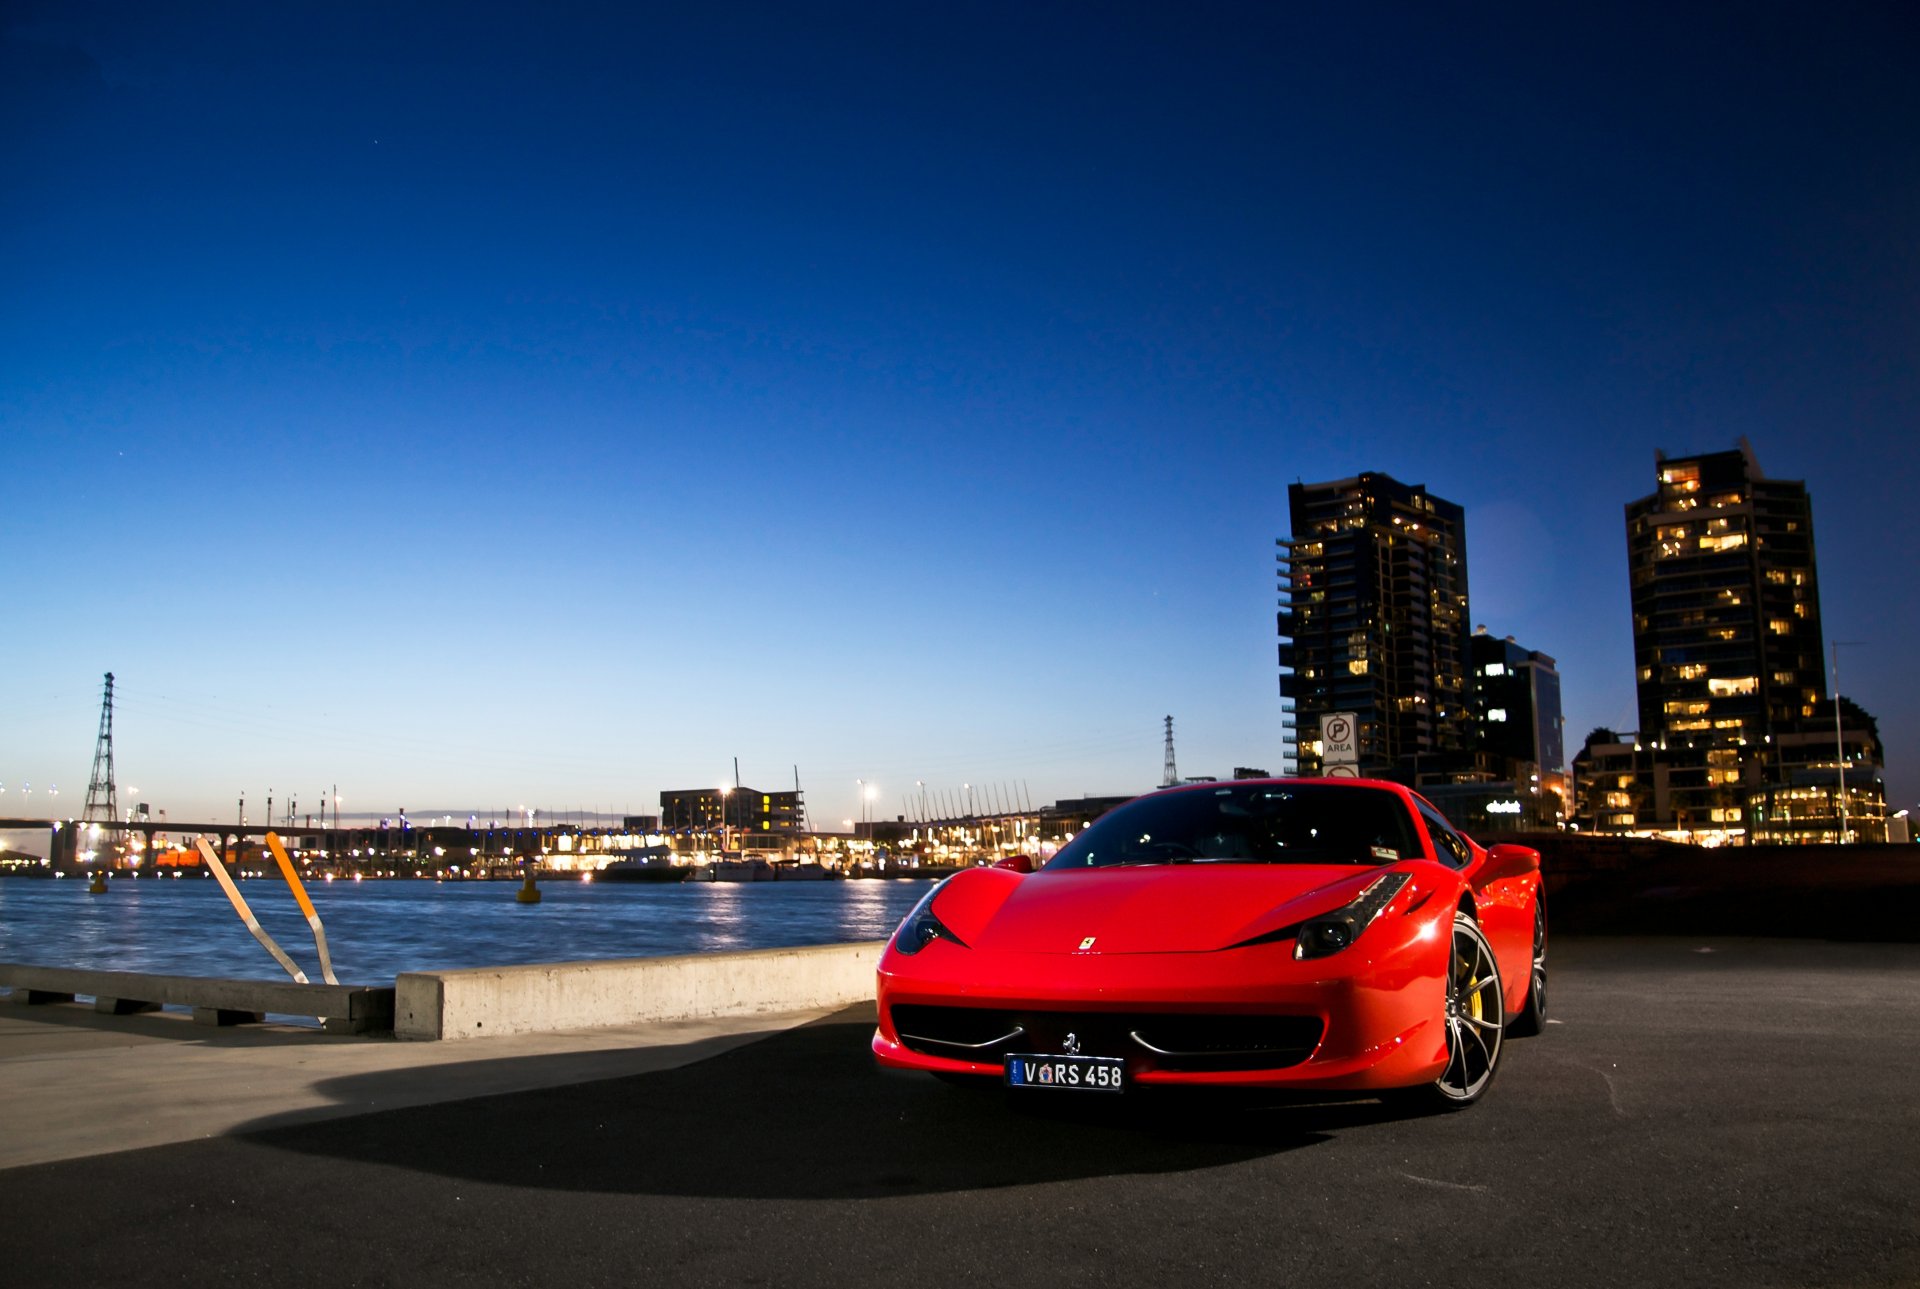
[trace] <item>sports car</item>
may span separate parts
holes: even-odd
[[[1509,843],[1482,849],[1415,792],[1391,782],[1342,779],[1274,779],[1208,783],[1158,791],[1114,808],[1035,869],[1026,857],[960,872],[933,888],[899,925],[878,963],[878,1026],[871,1045],[880,1065],[1037,1091],[1112,1094],[1138,1088],[1200,1085],[1408,1095],[1439,1109],[1473,1105],[1492,1084],[1506,1037],[1540,1032],[1547,1012],[1546,922],[1538,851]]]

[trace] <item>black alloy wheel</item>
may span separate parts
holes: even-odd
[[[1521,1012],[1507,1025],[1507,1034],[1516,1037],[1533,1037],[1544,1032],[1548,1013],[1547,952],[1547,932],[1544,898],[1542,894],[1536,896],[1536,911],[1532,951],[1532,960],[1527,1000]]]
[[[1504,1030],[1504,1002],[1498,968],[1491,946],[1471,915],[1459,910],[1454,917],[1445,988],[1446,1066],[1434,1082],[1403,1090],[1405,1098],[1427,1109],[1456,1110],[1475,1104],[1490,1086],[1498,1066]]]

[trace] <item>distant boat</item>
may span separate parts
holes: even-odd
[[[696,874],[693,866],[673,864],[669,858],[670,852],[662,848],[652,848],[634,857],[625,858],[611,862],[594,873],[594,881],[668,883],[687,881]]]
[[[773,866],[763,859],[734,856],[718,859],[701,866],[693,879],[717,882],[751,882],[776,880]]]
[[[776,863],[772,865],[774,879],[782,881],[805,881],[838,880],[841,874],[816,862],[810,861],[797,861],[788,863]]]

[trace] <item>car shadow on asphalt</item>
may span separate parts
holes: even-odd
[[[698,1197],[769,1198],[850,1198],[954,1192],[1108,1175],[1169,1173],[1210,1168],[1324,1143],[1338,1133],[1390,1122],[1402,1113],[1376,1101],[1264,1105],[1234,1099],[1033,1094],[951,1086],[924,1076],[878,1071],[868,1048],[874,1017],[869,1003],[676,1069],[313,1122],[263,1120],[240,1130],[245,1139],[270,1148],[511,1187]],[[327,1081],[320,1088],[343,1103],[379,1101],[388,1073],[371,1073]]]

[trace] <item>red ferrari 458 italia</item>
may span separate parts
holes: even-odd
[[[880,1064],[962,1079],[992,1077],[1012,1087],[1111,1094],[1135,1087],[1192,1085],[1409,1094],[1446,1109],[1477,1102],[1494,1080],[1505,1037],[1539,1032],[1546,1017],[1546,924],[1537,851],[1513,844],[1482,848],[1455,830],[1418,794],[1387,782],[1327,779],[1234,781],[1163,790],[1131,801],[1101,817],[1036,870],[1015,864],[963,871],[936,886],[901,923],[879,962],[875,1053]]]

